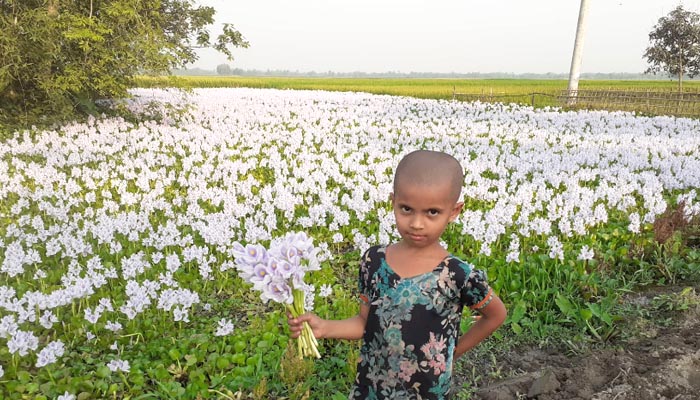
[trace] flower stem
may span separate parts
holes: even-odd
[[[318,340],[314,337],[313,332],[310,326],[307,322],[303,322],[302,329],[300,336],[297,338],[297,342],[299,358],[303,358],[307,356],[312,356],[316,358],[321,358],[320,354],[317,348],[318,346]],[[294,289],[293,294],[293,303],[286,306],[294,318],[298,317],[304,313],[304,291]]]

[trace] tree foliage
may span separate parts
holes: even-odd
[[[63,119],[76,113],[95,111],[95,99],[125,97],[135,75],[145,73],[169,73],[171,68],[181,67],[197,59],[196,49],[200,47],[212,47],[232,58],[232,48],[237,47],[248,47],[247,41],[231,24],[224,24],[222,33],[212,41],[208,28],[213,24],[215,11],[212,7],[196,6],[194,0],[0,0],[0,111],[0,124],[22,124]]]
[[[216,71],[218,75],[231,75],[232,73],[232,68],[227,64],[220,64],[216,66]]]
[[[682,91],[682,80],[684,75],[691,77],[697,76],[700,72],[700,15],[694,12],[685,10],[680,5],[675,9],[660,19],[649,34],[650,44],[643,55],[650,65],[645,73],[652,73],[665,72],[672,76],[678,76],[679,87]]]

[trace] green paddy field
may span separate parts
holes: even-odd
[[[489,97],[494,101],[513,102],[532,104],[534,95],[534,106],[554,105],[556,101],[555,97],[567,89],[567,80],[501,79],[424,79],[402,78],[316,78],[294,77],[182,76],[168,77],[140,77],[136,79],[135,86],[142,87],[182,87],[186,88],[237,87],[318,90],[368,92],[373,93],[437,99],[452,99],[454,92]],[[670,80],[581,80],[579,86],[579,90],[677,91],[677,81]],[[700,81],[684,81],[684,91],[700,91]]]

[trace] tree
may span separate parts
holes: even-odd
[[[588,10],[588,0],[581,0],[578,20],[575,41],[570,70],[568,87],[569,101],[569,105],[575,105],[580,75],[580,71],[582,60],[582,53]]]
[[[232,73],[232,68],[227,64],[220,64],[216,66],[216,71],[218,75],[231,75]]]
[[[197,60],[196,49],[200,47],[212,47],[224,53],[231,59],[233,47],[247,47],[248,43],[231,24],[223,24],[223,31],[215,40],[211,40],[208,28],[212,25],[215,11],[212,7],[196,6],[194,0],[0,0],[0,111],[0,126],[7,124],[18,125],[70,118],[77,112],[96,112],[95,99],[125,97],[135,75],[146,73],[168,73],[171,69],[183,66]]]
[[[683,76],[686,75],[692,78],[700,73],[700,15],[694,12],[684,10],[680,5],[664,17],[660,18],[649,35],[650,45],[643,54],[650,66],[644,73],[652,73],[665,72],[672,76],[678,76],[679,91],[682,91],[682,84]]]

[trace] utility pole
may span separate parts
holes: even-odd
[[[582,58],[582,51],[585,34],[586,22],[588,11],[588,0],[581,0],[577,27],[574,47],[570,70],[568,88],[568,105],[573,107],[576,103],[576,100],[578,88]]]

